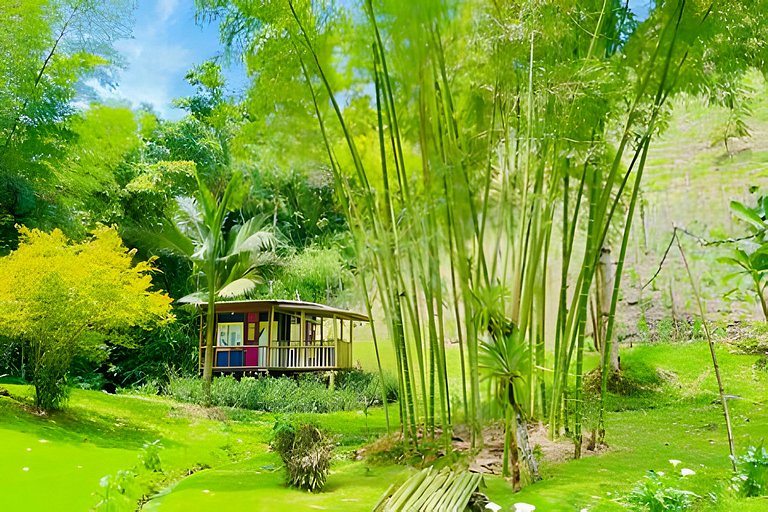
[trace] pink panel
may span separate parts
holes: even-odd
[[[258,366],[258,347],[255,346],[251,347],[244,347],[245,355],[245,366]]]

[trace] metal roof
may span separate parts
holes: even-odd
[[[366,322],[370,321],[369,316],[359,313],[345,310],[317,303],[291,300],[241,300],[237,301],[221,301],[216,303],[216,311],[226,312],[235,309],[239,312],[245,310],[250,307],[262,305],[269,306],[274,306],[277,310],[290,311],[296,311],[315,314],[326,317],[336,316],[340,318]],[[207,309],[207,302],[200,302],[199,306]]]

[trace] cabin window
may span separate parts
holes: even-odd
[[[218,323],[218,346],[241,346],[243,343],[243,323]]]

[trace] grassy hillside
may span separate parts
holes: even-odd
[[[656,320],[671,315],[673,303],[677,312],[694,310],[689,284],[677,252],[673,251],[657,281],[642,294],[639,289],[654,273],[670,240],[675,225],[710,240],[723,239],[744,234],[743,227],[730,215],[729,202],[735,199],[752,205],[757,196],[768,193],[768,90],[761,76],[754,74],[747,79],[745,85],[751,92],[747,104],[752,114],[745,120],[751,136],[729,139],[727,149],[722,136],[730,114],[726,108],[708,104],[702,98],[682,97],[676,99],[662,136],[651,145],[643,187],[643,207],[636,215],[628,258],[625,295],[630,303],[641,303],[637,308],[625,304],[625,329],[632,331],[644,299],[647,316]],[[700,283],[713,317],[729,320],[761,318],[757,305],[734,296],[732,300],[723,300],[724,295],[739,284],[723,278],[733,270],[716,260],[724,252],[724,247],[702,246],[690,237],[684,237],[693,271]],[[757,193],[749,193],[750,186],[759,187]]]

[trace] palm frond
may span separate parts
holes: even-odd
[[[224,298],[231,298],[243,296],[254,289],[257,283],[253,280],[244,276],[243,278],[237,279],[226,285],[217,292],[217,296]]]
[[[205,303],[207,299],[207,295],[205,291],[198,291],[191,294],[184,296],[176,301],[182,304],[193,304],[195,305]]]
[[[208,230],[205,224],[203,215],[200,204],[195,198],[184,196],[176,197],[176,210],[173,215],[173,221],[181,232],[191,238],[199,240],[203,238]]]
[[[169,253],[185,257],[191,259],[195,251],[195,245],[193,241],[181,231],[175,223],[165,220],[159,227],[159,229],[131,230],[131,236],[139,240],[153,251]]]

